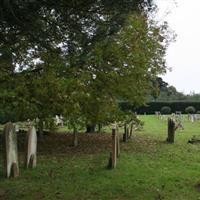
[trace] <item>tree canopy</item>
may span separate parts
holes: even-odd
[[[18,119],[33,118],[38,117],[42,119],[51,117],[57,114],[63,114],[71,124],[93,124],[113,121],[118,112],[118,101],[125,100],[137,106],[143,104],[151,88],[151,80],[166,70],[164,55],[169,39],[166,25],[160,26],[148,18],[149,2],[139,0],[119,1],[110,1],[103,0],[93,1],[67,1],[63,0],[55,1],[45,1],[31,0],[26,2],[18,1],[1,1],[0,47],[0,78],[2,106],[13,108],[18,115]]]

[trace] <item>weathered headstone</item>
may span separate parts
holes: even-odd
[[[6,124],[3,131],[3,139],[4,163],[5,175],[7,178],[12,177],[16,178],[15,177],[19,176],[19,169],[18,160],[17,143],[17,136],[15,130],[15,126],[10,122]]]
[[[14,125],[15,129],[15,132],[19,132],[19,125],[17,124]]]
[[[168,121],[168,136],[166,141],[169,143],[174,143],[175,129],[176,131],[175,123],[173,119],[169,118]]]
[[[37,155],[37,137],[36,130],[34,126],[30,127],[28,131],[26,140],[25,161],[25,167],[27,168],[31,167],[32,168],[36,167]]]

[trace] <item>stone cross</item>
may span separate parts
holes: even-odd
[[[15,177],[19,176],[19,167],[18,160],[17,143],[17,136],[15,130],[15,126],[10,122],[6,124],[3,131],[3,141],[4,159],[4,163],[5,175],[7,178],[12,177],[16,178]]]
[[[29,128],[27,135],[26,141],[25,160],[25,164],[26,168],[30,167],[32,168],[36,167],[36,163],[37,157],[36,158],[37,150],[37,137],[36,130],[34,126],[33,126]]]

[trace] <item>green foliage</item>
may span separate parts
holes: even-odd
[[[44,120],[45,125],[45,129],[49,130],[51,132],[55,132],[58,128],[55,123],[55,119],[53,118],[45,118],[45,122]]]
[[[148,96],[148,101],[156,101],[160,102],[175,101],[186,101],[190,102],[195,101],[199,102],[200,100],[200,94],[193,93],[187,94],[185,94],[181,92],[177,91],[177,89],[173,86],[171,86],[160,77],[156,77],[155,79],[152,79],[152,91],[151,96]]]
[[[160,111],[161,111],[162,114],[170,114],[171,112],[171,108],[168,106],[163,106]]]
[[[0,69],[3,73],[0,76],[1,91],[0,98],[4,100],[2,108],[10,106],[17,115],[17,119],[22,120],[39,118],[42,122],[52,118],[57,114],[64,115],[68,125],[75,130],[87,125],[106,124],[117,120],[119,111],[118,100],[128,101],[135,106],[143,105],[151,88],[151,80],[166,71],[165,58],[165,52],[170,39],[168,32],[168,28],[166,24],[158,26],[155,21],[148,19],[148,8],[145,2],[139,0],[123,1],[66,1],[60,0],[56,1],[28,1],[24,4],[20,1],[14,2],[1,2],[4,23],[0,27],[0,38],[8,38],[0,41],[0,46],[4,48],[0,52]],[[138,10],[138,4],[143,2],[143,6]]]
[[[185,108],[185,113],[190,114],[196,113],[194,112],[196,111],[195,107],[191,106],[189,106]]]
[[[156,111],[160,111],[162,107],[167,106],[171,108],[171,112],[174,113],[177,111],[182,111],[180,112],[185,113],[185,108],[189,106],[193,106],[196,110],[200,110],[200,103],[198,102],[179,101],[175,102],[150,102],[143,106],[141,106],[137,108],[129,103],[127,102],[120,102],[120,106],[122,110],[126,111],[127,110],[132,110],[133,112],[137,112],[139,114],[145,114],[143,113],[150,114],[155,114]]]

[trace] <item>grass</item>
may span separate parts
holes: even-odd
[[[54,200],[56,199],[67,200],[129,200],[195,200],[200,199],[200,188],[198,187],[200,182],[200,144],[193,145],[186,142],[194,135],[200,136],[200,122],[190,123],[185,118],[184,125],[185,129],[182,131],[176,131],[175,144],[166,144],[165,141],[167,134],[166,120],[160,120],[153,116],[139,116],[145,122],[144,129],[135,133],[133,139],[126,143],[121,143],[121,154],[117,164],[117,168],[113,170],[107,170],[105,167],[108,161],[110,135],[101,135],[105,139],[91,135],[85,140],[81,138],[80,147],[75,148],[70,146],[67,142],[70,138],[66,137],[67,151],[56,151],[49,154],[45,151],[39,151],[37,168],[30,170],[23,169],[23,151],[20,152],[20,177],[16,179],[4,179],[2,169],[2,157],[0,157],[0,200],[38,200],[42,199],[47,200]],[[78,148],[93,148],[92,151],[83,151]],[[57,145],[61,142],[63,148],[64,141],[58,141]],[[53,151],[56,147],[52,142]],[[102,150],[95,151],[97,147]]]

